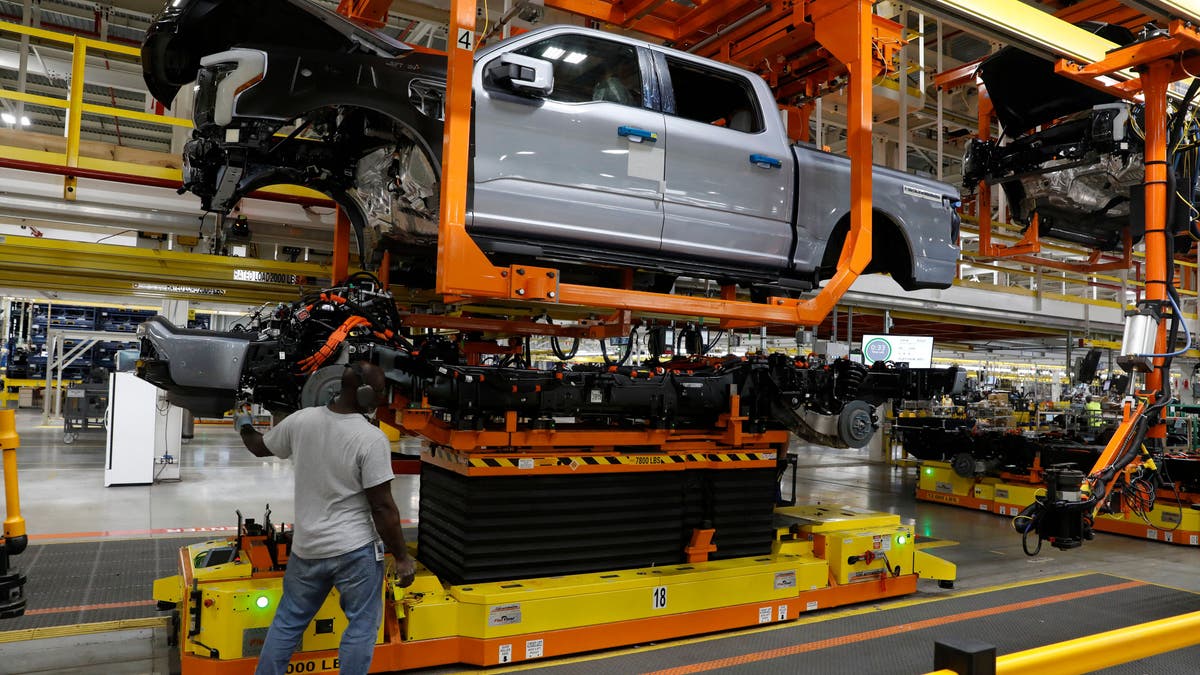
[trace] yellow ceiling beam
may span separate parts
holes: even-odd
[[[1082,63],[1092,63],[1102,60],[1107,52],[1120,46],[1019,0],[988,0],[984,3],[977,0],[911,0],[907,4],[926,13],[984,33],[996,40],[1029,51],[1054,58],[1066,58]]]
[[[9,286],[139,297],[172,297],[223,302],[256,304],[295,298],[303,290],[326,285],[330,277],[329,265],[229,257],[6,235],[0,247],[0,282]]]

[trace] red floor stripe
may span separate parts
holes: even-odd
[[[97,604],[47,608],[28,610],[25,611],[25,616],[84,611],[91,611],[117,608],[136,607],[147,606],[156,604],[156,600],[141,600],[134,601]]]
[[[735,656],[651,672],[645,675],[685,675],[721,669],[866,641],[993,615],[1035,608],[1043,605],[1067,601],[1144,586],[1148,582],[1131,581],[1111,585],[960,613],[832,638],[796,645]]]

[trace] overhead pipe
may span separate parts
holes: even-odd
[[[690,53],[694,53],[718,39],[734,31],[754,19],[770,10],[770,4],[764,4],[741,18],[726,26],[718,29],[715,33],[687,49],[686,51]]]
[[[61,200],[54,198],[24,195],[0,191],[0,212],[10,221],[20,219],[79,226],[96,226],[123,231],[142,231],[162,234],[196,236],[199,211],[195,213],[114,205],[94,202]],[[329,227],[300,227],[268,221],[254,220],[255,242],[260,244],[281,243],[285,245],[321,245],[328,241]]]

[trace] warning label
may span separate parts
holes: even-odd
[[[796,588],[796,572],[792,570],[790,571],[776,572],[774,576],[774,586],[775,590]]]
[[[536,639],[534,640],[527,640],[525,647],[525,659],[532,659],[541,658],[544,653],[544,639]]]
[[[522,619],[521,606],[518,602],[512,604],[489,607],[488,620],[488,626],[502,626],[520,624]]]

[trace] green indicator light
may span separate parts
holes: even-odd
[[[264,596],[259,596],[256,600],[257,607],[262,608],[266,608],[269,603],[268,597]]]
[[[897,545],[901,545],[901,546],[905,544],[907,540],[906,536],[902,535],[898,535],[896,539]]]
[[[933,475],[934,472],[932,468],[928,468],[926,469],[925,470],[925,474],[928,475]]]

